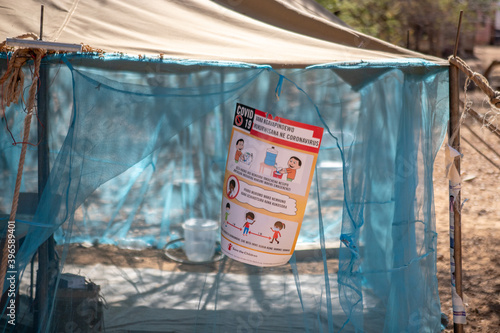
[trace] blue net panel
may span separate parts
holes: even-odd
[[[88,332],[439,332],[441,315],[436,274],[436,238],[433,199],[433,162],[445,135],[448,116],[448,68],[419,60],[383,62],[335,63],[301,69],[277,69],[249,64],[135,60],[117,56],[53,55],[43,59],[47,77],[39,84],[46,86],[47,118],[34,117],[23,177],[20,205],[16,219],[17,242],[16,328],[17,332]],[[205,218],[220,221],[223,181],[234,112],[237,102],[282,117],[324,128],[324,136],[295,254],[286,266],[264,268],[243,264],[217,254],[213,262],[194,265],[183,260],[181,223],[191,218]],[[21,147],[21,134],[26,111],[23,102],[6,108],[0,131],[0,222],[6,235]],[[4,293],[2,329],[10,331],[8,298]],[[38,190],[44,174],[40,171],[44,162],[50,171],[42,193]],[[48,150],[41,149],[36,128],[46,140]],[[7,59],[0,59],[4,71]],[[10,291],[6,281],[3,292]]]

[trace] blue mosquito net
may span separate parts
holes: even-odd
[[[16,328],[17,332],[97,332],[439,332],[441,315],[436,273],[436,237],[433,200],[433,162],[445,135],[448,116],[448,68],[416,59],[385,62],[332,63],[301,69],[279,69],[253,64],[135,59],[117,55],[50,55],[43,60],[47,78],[38,85],[46,87],[47,117],[33,117],[16,222],[17,243]],[[223,181],[228,145],[237,102],[279,116],[325,128],[323,140],[295,254],[287,265],[265,268],[248,265],[217,255],[213,262],[194,265],[183,259],[181,223],[196,216],[220,221]],[[0,141],[0,222],[5,236],[21,148],[21,134],[27,106],[22,102],[6,108],[1,120]],[[11,330],[7,297],[10,283],[4,283],[2,330]],[[40,163],[46,163],[50,171],[40,194]],[[40,149],[37,127],[49,146],[45,153]],[[48,259],[40,254],[39,247],[48,248]],[[1,59],[2,73],[7,67],[6,55]],[[32,68],[26,66],[25,73],[29,79]]]

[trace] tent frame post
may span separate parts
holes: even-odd
[[[53,294],[53,281],[50,281],[54,269],[57,265],[55,255],[55,249],[53,236],[50,236],[45,242],[41,244],[38,250],[38,267],[36,283],[36,291],[34,307],[34,326],[36,332],[45,332],[49,326],[50,322],[49,313],[49,301]],[[49,178],[50,171],[48,138],[48,128],[49,124],[48,119],[48,81],[48,65],[42,62],[40,68],[39,87],[37,99],[38,119],[39,119],[38,130],[38,201],[40,202],[45,186]]]
[[[453,141],[449,142],[450,146],[459,152],[461,151],[460,142],[460,118],[461,118],[459,110],[459,69],[454,65],[450,64],[449,72],[450,82],[450,104],[449,127],[448,135],[450,140],[454,136]],[[461,188],[455,195],[454,201],[455,203],[450,210],[450,216],[453,208],[454,241],[452,245],[450,242],[450,245],[453,249],[455,268],[455,285],[457,294],[463,299],[462,278],[462,257],[461,234]],[[459,333],[463,333],[463,324],[454,323],[454,332]],[[460,174],[461,159],[457,157],[454,161],[455,166],[459,174]],[[451,188],[451,181],[450,184],[450,195],[452,195]]]
[[[453,249],[454,268],[450,267],[454,272],[455,288],[459,297],[463,300],[462,275],[462,262],[461,229],[461,182],[457,193],[452,193],[452,184],[450,180],[449,193],[454,195],[454,203],[451,207],[450,212],[450,228],[451,230],[451,219],[453,215],[453,243],[450,230],[450,249]],[[461,122],[459,90],[459,68],[450,63],[449,72],[449,97],[450,101],[449,120],[448,132],[449,144],[456,151],[461,152],[460,141],[460,126]],[[457,28],[453,57],[456,58],[457,55],[463,11],[460,11],[459,20]],[[463,324],[454,323],[454,333],[463,333],[464,329]],[[460,176],[461,158],[456,158],[453,162],[458,173]]]
[[[38,247],[38,268],[36,282],[36,290],[33,315],[34,317],[34,330],[37,332],[46,332],[50,326],[49,300],[53,292],[51,277],[52,270],[57,266],[55,256],[55,243],[52,235]],[[40,63],[39,80],[39,87],[37,97],[38,124],[37,128],[38,144],[37,150],[38,156],[38,203],[40,203],[44,189],[50,175],[50,168],[48,138],[48,131],[49,127],[48,114],[49,82],[48,77],[49,73],[49,64]],[[41,5],[40,20],[40,33],[38,42],[42,42],[44,11],[44,5]]]

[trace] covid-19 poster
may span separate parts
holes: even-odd
[[[222,206],[221,237],[222,252],[230,258],[246,263],[258,266],[275,266],[287,263],[293,253],[298,238],[321,142],[323,132],[322,128],[282,118],[274,118],[266,113],[237,103],[229,146],[224,183]]]

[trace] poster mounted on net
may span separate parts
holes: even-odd
[[[287,263],[293,253],[299,235],[323,133],[323,128],[281,118],[275,118],[262,111],[237,103],[229,147],[224,182],[221,220],[221,242],[222,252],[230,258],[246,263],[258,266],[275,266]]]

